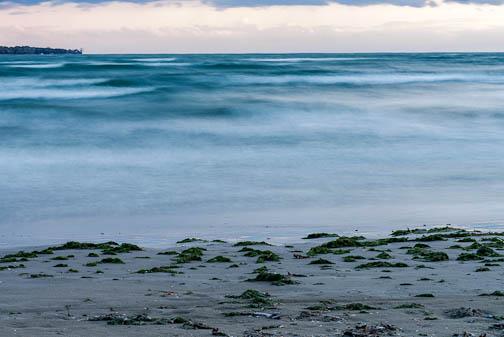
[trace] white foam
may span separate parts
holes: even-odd
[[[143,62],[170,62],[176,60],[176,58],[171,57],[169,58],[146,58],[132,59],[132,61]]]
[[[31,68],[40,69],[53,68],[57,68],[61,67],[65,65],[65,63],[54,63],[50,64],[24,64],[8,65],[8,67],[17,68]]]
[[[375,58],[355,57],[339,57],[321,58],[323,57],[317,58],[310,58],[306,57],[308,58],[252,58],[246,59],[247,61],[262,62],[303,62],[308,61],[306,62],[315,61],[343,61],[362,60],[373,59]]]
[[[0,88],[2,91],[19,90],[29,90],[33,88],[59,87],[64,86],[89,85],[101,83],[108,81],[109,79],[105,78],[83,79],[51,79],[29,78],[19,77],[17,78],[12,78],[7,81],[0,83]]]
[[[81,64],[85,65],[102,66],[110,65],[113,66],[133,65],[135,65],[138,63],[128,62],[116,62],[98,61],[89,61]]]
[[[8,64],[6,65],[11,64],[33,64],[38,62],[33,61],[29,61],[25,60],[23,61],[4,61],[0,62],[0,64]]]
[[[247,84],[274,84],[297,83],[320,84],[353,84],[362,85],[385,84],[392,84],[413,83],[422,82],[426,83],[451,81],[470,82],[497,83],[503,83],[504,79],[500,76],[495,76],[484,74],[443,73],[433,74],[400,74],[387,73],[383,74],[347,75],[302,76],[301,75],[277,76],[245,76],[241,75],[229,76],[235,82]]]
[[[177,62],[167,63],[163,63],[154,62],[150,63],[138,63],[145,66],[157,67],[161,67],[178,66],[187,66],[192,64],[190,63]]]
[[[74,99],[97,98],[105,98],[129,95],[139,93],[146,92],[154,90],[154,88],[119,88],[101,87],[103,88],[81,89],[64,89],[66,90],[44,88],[25,90],[12,90],[10,91],[0,90],[0,100],[21,99]]]
[[[18,77],[11,79],[7,82],[0,83],[0,100],[19,99],[65,99],[98,98],[113,97],[151,91],[155,88],[145,88],[134,87],[130,88],[117,88],[108,86],[94,87],[92,85],[106,82],[111,79],[106,78],[78,79],[47,79]]]

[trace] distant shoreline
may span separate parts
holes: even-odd
[[[0,54],[15,55],[46,55],[63,54],[67,54],[80,55],[83,53],[82,49],[72,49],[50,48],[45,48],[25,46],[18,46],[12,47],[0,46]]]

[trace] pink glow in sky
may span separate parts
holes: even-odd
[[[94,4],[62,3],[44,3],[27,6],[16,4],[0,7],[0,39],[2,45],[18,45],[51,46],[69,48],[83,48],[88,53],[143,53],[286,52],[403,52],[426,51],[503,51],[504,21],[504,5],[480,4],[463,4],[456,2],[435,1],[429,5],[414,7],[390,4],[376,4],[361,6],[332,3],[318,6],[306,5],[247,7],[218,7],[208,2],[190,1],[156,1],[147,3],[107,2]]]

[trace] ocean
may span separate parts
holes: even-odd
[[[431,53],[423,54],[244,54],[222,55],[87,55],[49,56],[36,55],[0,56],[0,247],[50,244],[71,240],[115,239],[162,247],[186,236],[229,239],[244,238],[271,238],[272,242],[298,238],[309,232],[322,231],[341,233],[385,233],[394,228],[450,223],[473,228],[502,228],[504,213],[504,54]]]

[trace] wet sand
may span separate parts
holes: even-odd
[[[243,245],[235,246],[236,242],[195,241],[178,244],[172,249],[118,252],[114,255],[105,254],[103,249],[59,249],[50,254],[37,254],[22,261],[22,256],[5,258],[9,254],[16,254],[18,249],[0,251],[0,321],[0,336],[209,336],[213,335],[244,336],[449,336],[466,332],[476,335],[504,336],[504,293],[504,283],[503,256],[489,256],[504,254],[504,236],[449,230],[436,232],[389,237],[408,242],[374,241],[360,238],[348,239],[329,237],[311,239],[291,246]],[[306,257],[309,249],[316,246],[323,246],[317,250],[325,253]],[[24,252],[42,251],[48,247],[27,247]],[[280,280],[252,282],[246,280],[269,277]],[[116,258],[125,263],[92,263]],[[180,255],[183,250],[195,247],[204,248],[198,258],[197,248]],[[259,291],[245,293],[249,298],[236,298],[248,290]],[[158,255],[166,251],[175,251],[170,255]],[[218,256],[217,260],[230,262],[208,262]],[[256,270],[266,266],[267,272]],[[99,256],[88,256],[91,252]]]

